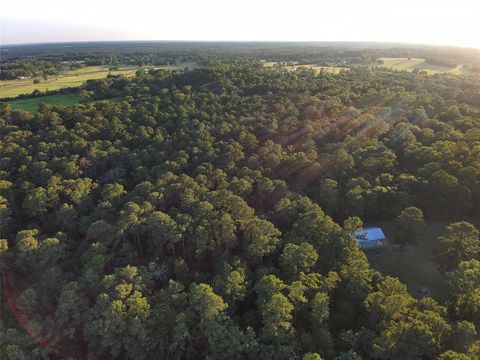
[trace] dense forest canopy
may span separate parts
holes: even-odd
[[[478,359],[480,353],[480,240],[477,222],[480,214],[480,78],[446,74],[432,75],[356,67],[336,74],[308,69],[264,68],[259,61],[248,57],[221,61],[210,59],[205,67],[189,71],[141,70],[133,79],[117,76],[87,82],[82,89],[97,101],[121,93],[121,101],[100,101],[68,107],[41,105],[38,112],[13,111],[6,102],[0,106],[0,248],[2,259],[3,295],[0,344],[2,358],[13,359],[392,359]],[[442,221],[450,224],[440,238],[437,264],[447,279],[448,291],[440,298],[415,298],[401,281],[374,270],[351,234],[364,224],[393,220],[398,231],[395,240],[407,247],[410,241],[420,241],[417,229],[425,221]]]

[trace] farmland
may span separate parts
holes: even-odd
[[[292,71],[303,68],[308,69],[312,69],[318,72],[322,70],[329,73],[339,74],[338,73],[343,70],[348,71],[349,69],[348,67],[326,66],[322,66],[315,64],[303,64],[299,65],[298,62],[293,62],[285,64],[278,62],[263,62],[263,67],[279,67],[287,69],[288,71]]]
[[[439,65],[430,64],[426,62],[424,58],[380,58],[379,60],[384,61],[380,66],[395,70],[404,71],[412,71],[416,69],[419,71],[424,71],[429,74],[444,73],[449,73],[459,75],[470,75],[474,73],[463,67],[463,65],[459,65],[455,67],[451,67]]]
[[[29,94],[36,90],[43,92],[51,90],[57,90],[69,87],[78,87],[88,80],[105,78],[109,75],[121,75],[129,77],[134,76],[136,71],[139,70],[139,66],[130,66],[124,65],[112,71],[108,66],[88,66],[77,70],[67,71],[62,74],[40,81],[40,83],[35,84],[31,78],[26,79],[8,80],[0,81],[0,98],[6,98],[15,97],[21,94]],[[158,68],[169,70],[178,70],[186,67],[193,68],[197,65],[194,63],[184,63],[177,66],[150,66],[142,67],[143,69]]]
[[[40,97],[32,98],[21,99],[8,101],[7,103],[11,105],[14,110],[23,110],[27,111],[34,112],[38,109],[38,106],[42,103],[55,105],[59,105],[68,106],[77,104],[81,101],[81,97],[76,94],[67,94],[63,95],[52,95]]]
[[[55,95],[51,95],[32,98],[18,99],[6,101],[15,110],[21,110],[28,111],[33,113],[37,112],[40,104],[59,105],[64,106],[68,106],[75,105],[82,102],[82,98],[77,94],[59,94]],[[122,97],[115,97],[104,100],[113,101],[120,101]],[[89,100],[88,103],[97,102]]]

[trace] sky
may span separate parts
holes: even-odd
[[[0,6],[0,41],[2,45],[22,43],[81,41],[142,40],[263,41],[368,41],[463,46],[480,48],[480,0],[343,0],[339,1],[307,0],[276,1],[270,0],[128,0],[85,0],[78,2],[63,0],[7,0]]]

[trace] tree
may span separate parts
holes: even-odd
[[[280,231],[275,228],[271,222],[261,219],[255,217],[245,224],[244,233],[245,241],[244,243],[245,249],[248,255],[253,258],[259,258],[272,252],[276,247],[280,241],[279,236],[281,235]]]
[[[127,193],[125,190],[123,185],[118,183],[115,183],[111,184],[106,184],[104,188],[102,190],[102,197],[104,201],[107,201],[113,204],[117,201],[124,195]]]
[[[146,295],[146,281],[137,268],[132,266],[128,266],[116,270],[114,274],[106,276],[103,281],[104,292],[98,295],[94,306],[87,315],[90,319],[83,327],[88,344],[90,357],[97,357],[106,356],[117,359],[122,353],[132,358],[145,359],[151,346],[147,328],[145,324],[151,315],[150,301]]]
[[[298,245],[290,243],[287,244],[281,254],[280,261],[285,272],[293,276],[294,276],[301,272],[308,272],[315,264],[318,258],[318,255],[314,248],[311,244],[305,242]]]
[[[224,303],[222,298],[218,295],[214,293],[212,287],[206,284],[200,283],[202,284],[192,284],[189,295],[190,302],[192,309],[198,317],[201,324],[208,325],[210,321],[215,320],[222,312],[226,310],[227,304]]]
[[[23,206],[27,213],[28,214],[33,217],[39,215],[42,221],[45,222],[46,220],[46,216],[47,208],[49,201],[48,197],[47,192],[44,187],[37,187],[26,196]]]
[[[394,222],[395,230],[394,237],[394,241],[402,245],[413,244],[417,243],[421,234],[424,224],[423,216],[423,212],[419,209],[415,207],[406,208],[395,218]]]
[[[308,288],[301,282],[303,281],[294,281],[289,285],[289,290],[288,297],[294,305],[295,307],[295,311],[303,304],[307,302],[308,300],[306,296],[305,297],[305,292]]]
[[[469,348],[474,342],[477,337],[477,333],[474,324],[470,322],[466,321],[460,321],[453,326],[451,333],[448,340],[448,348],[460,352],[468,352]]]
[[[8,229],[8,225],[11,219],[11,211],[8,206],[8,200],[1,195],[0,196],[0,235],[6,233]],[[0,179],[0,186],[3,185]]]
[[[461,262],[455,270],[447,274],[447,282],[449,289],[451,303],[454,311],[458,318],[471,321],[477,324],[480,323],[480,260],[468,260],[470,261]]]
[[[413,359],[417,359],[422,357],[433,358],[437,355],[440,349],[440,344],[437,342],[428,325],[421,321],[416,319],[406,322],[397,322],[393,321],[389,322],[373,345],[374,349],[373,356],[381,358],[386,358],[394,360]]]
[[[38,241],[37,236],[39,233],[38,229],[34,229],[30,230],[23,230],[18,232],[16,236],[16,242],[18,250],[22,253],[27,253],[35,251],[38,247]]]
[[[408,292],[406,285],[402,284],[398,279],[387,276],[378,285],[377,291],[370,293],[365,300],[366,307],[369,311],[371,317],[374,322],[381,320],[398,320],[404,317],[409,310],[410,306],[414,303],[414,299]]]
[[[339,205],[339,197],[338,182],[332,179],[325,179],[322,183],[319,190],[317,195],[319,203],[326,212],[332,216],[337,213]]]
[[[257,295],[257,302],[260,307],[267,302],[271,300],[272,296],[276,293],[278,293],[287,288],[287,285],[285,284],[279,279],[274,275],[265,275],[255,284],[254,289]]]
[[[88,91],[84,89],[80,90],[79,94],[83,101],[87,102],[88,101],[92,99],[93,91]]]
[[[49,267],[54,266],[62,262],[68,256],[66,248],[65,240],[65,236],[61,234],[57,234],[61,236],[44,239],[40,242],[38,248],[38,261],[36,265],[40,267]]]
[[[172,256],[175,259],[175,244],[181,240],[181,234],[179,233],[177,224],[169,215],[159,211],[154,211],[146,220],[144,226],[145,231],[148,237],[147,248],[153,258],[161,254],[164,255],[164,247],[170,247]]]
[[[479,236],[480,232],[470,223],[464,221],[450,224],[443,235],[438,237],[438,241],[440,242],[440,247],[436,256],[436,260],[441,271],[450,271],[455,269],[460,262],[476,259],[479,259],[480,255],[480,241]]]
[[[56,342],[60,341],[69,345],[70,347],[78,344],[77,352],[82,351],[85,346],[84,339],[79,334],[82,330],[82,324],[87,320],[83,317],[86,315],[88,307],[87,300],[82,294],[77,282],[70,282],[63,287],[60,295],[57,300],[58,304],[54,315],[56,328],[55,331],[57,337]]]
[[[215,288],[223,295],[230,305],[230,308],[235,309],[235,303],[237,300],[241,300],[245,297],[248,283],[246,276],[245,271],[242,267],[234,268],[228,264],[225,264],[222,270],[218,276],[214,280]]]
[[[321,292],[317,292],[313,298],[310,303],[311,309],[311,320],[314,327],[322,326],[326,320],[327,321],[330,313],[329,309],[329,305],[330,301],[328,294]]]
[[[8,240],[6,239],[0,239],[0,256],[8,251]]]
[[[214,323],[214,324],[208,337],[208,343],[207,358],[216,359],[237,359],[239,360],[248,358],[254,354],[253,350],[256,344],[255,339],[255,335],[252,329],[250,328],[245,332],[241,330],[239,326],[235,325],[231,320],[224,323]]]
[[[460,353],[450,350],[439,355],[438,360],[470,360],[472,359],[469,355],[462,353]]]
[[[277,338],[277,341],[281,341],[281,339],[286,337],[292,328],[291,319],[292,321],[292,312],[294,307],[286,297],[278,292],[272,295],[271,299],[262,306],[263,331],[263,335],[269,339]]]
[[[337,360],[362,360],[363,358],[355,352],[352,350],[350,350],[346,352],[342,352],[334,359]]]
[[[303,356],[302,360],[322,360],[321,356],[319,354],[315,353],[307,353]]]
[[[344,230],[352,234],[357,231],[361,231],[363,227],[363,222],[359,217],[353,216],[355,217],[349,217],[344,221],[343,226]]]

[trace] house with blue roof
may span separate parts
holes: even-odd
[[[380,247],[386,245],[386,237],[383,231],[380,227],[368,227],[354,233],[354,236],[358,244],[361,249],[366,249]]]

